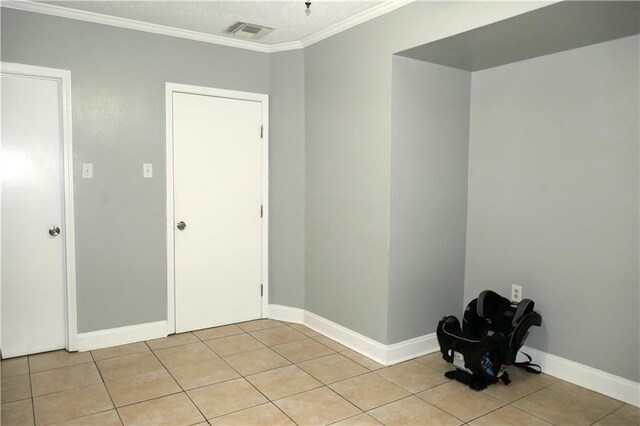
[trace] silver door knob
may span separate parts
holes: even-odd
[[[50,231],[48,231],[51,236],[55,237],[59,235],[61,231],[59,227],[55,226],[52,227],[48,230]]]
[[[177,228],[180,230],[184,230],[186,227],[186,223],[183,221],[181,221],[177,223]]]

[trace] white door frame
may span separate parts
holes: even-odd
[[[269,125],[269,103],[267,94],[236,91],[189,85],[170,83],[165,83],[166,89],[166,155],[167,219],[167,294],[168,310],[167,314],[168,334],[175,334],[175,252],[174,229],[175,225],[174,208],[174,199],[173,116],[173,93],[182,93],[260,102],[262,106],[262,123],[263,129],[261,146],[262,178],[262,195],[263,215],[261,225],[261,277],[263,288],[263,293],[261,307],[261,318],[266,317],[268,305],[268,248],[269,198]]]
[[[65,251],[66,307],[67,312],[66,349],[70,351],[77,351],[77,316],[76,291],[75,242],[73,181],[72,119],[71,98],[71,71],[58,69],[4,62],[0,62],[0,73],[10,75],[25,76],[49,80],[57,80],[60,84],[61,114],[61,124],[63,156],[62,161],[63,168],[64,198],[63,206],[64,218]]]

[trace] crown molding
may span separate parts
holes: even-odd
[[[11,1],[2,1],[1,6],[9,8],[51,15],[66,18],[101,24],[181,38],[262,52],[269,53],[269,46],[257,43],[182,29],[130,19],[112,16],[69,8],[46,3],[37,3],[29,0],[21,1]]]
[[[308,36],[301,40],[302,47],[306,47],[346,30],[380,16],[412,3],[417,0],[388,0],[376,6],[359,13],[345,20],[335,24],[310,36]]]
[[[267,53],[271,53],[301,49],[360,24],[411,3],[416,0],[388,0],[381,4],[331,26],[317,33],[298,41],[268,45],[259,43],[183,29],[157,24],[81,10],[40,2],[36,2],[29,0],[2,0],[0,4],[3,7],[44,14],[140,31],[203,42]]]
[[[270,45],[268,45],[269,49],[268,50],[269,53],[273,53],[285,51],[296,50],[302,49],[304,48],[303,44],[299,41],[295,41],[293,42],[289,42]]]

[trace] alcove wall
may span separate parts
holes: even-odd
[[[466,304],[487,288],[509,297],[512,283],[523,286],[524,297],[533,299],[543,318],[543,327],[531,330],[528,346],[635,381],[640,378],[639,147],[640,142],[638,5],[627,1],[609,5],[602,3],[563,2],[484,27],[400,52],[393,60],[391,162],[391,207],[388,328],[390,344],[436,331],[437,320],[444,315],[461,315]]]

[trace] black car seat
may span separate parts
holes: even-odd
[[[455,316],[446,316],[438,323],[437,336],[443,358],[457,368],[453,371],[447,372],[445,376],[469,385],[472,389],[480,390],[500,380],[507,385],[510,381],[505,369],[510,365],[514,365],[535,373],[541,372],[539,366],[531,364],[531,360],[520,363],[516,362],[516,357],[528,334],[531,326],[541,326],[541,317],[534,309],[534,302],[528,298],[518,302],[512,302],[492,291],[486,290],[466,306],[462,324]]]

